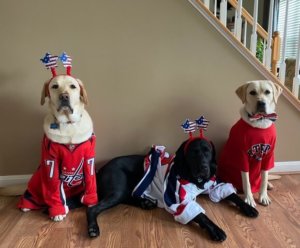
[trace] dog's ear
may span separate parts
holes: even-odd
[[[50,97],[49,90],[49,84],[50,80],[47,80],[44,84],[41,94],[41,102],[40,100],[41,105],[44,105],[45,101],[46,96],[47,97]]]
[[[88,100],[87,93],[84,87],[84,85],[80,79],[77,79],[78,82],[80,87],[80,100],[86,105],[88,104]]]
[[[241,85],[236,91],[236,93],[241,100],[243,104],[244,103],[246,102],[246,93],[248,85],[248,83]]]
[[[281,86],[278,84],[272,83],[271,81],[271,84],[273,88],[273,98],[275,103],[277,103],[279,97],[283,90]]]

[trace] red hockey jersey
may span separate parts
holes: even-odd
[[[241,171],[245,172],[249,172],[249,178],[252,192],[255,193],[259,191],[261,182],[261,170],[267,171],[274,167],[274,151],[276,139],[276,131],[274,123],[268,128],[265,129],[255,128],[251,126],[243,120],[241,118],[232,128],[230,132],[229,138],[222,151],[219,159],[217,176],[223,181],[232,183],[239,191],[243,191],[242,182]]]
[[[96,187],[96,179],[94,163],[96,139],[94,135],[91,138],[84,142],[79,144],[68,144],[70,145],[56,143],[51,141],[45,135],[42,144],[42,154],[40,164],[37,170],[33,175],[28,184],[28,188],[20,200],[18,208],[39,209],[44,207],[48,207],[50,217],[58,215],[64,215],[68,213],[68,208],[66,204],[66,199],[75,196],[81,196],[81,202],[86,205],[92,205],[98,202]]]

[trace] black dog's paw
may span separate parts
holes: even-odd
[[[88,234],[90,238],[94,238],[99,236],[100,235],[100,231],[98,226],[97,224],[95,225],[90,225],[88,228]]]
[[[209,235],[213,241],[222,242],[226,240],[227,236],[226,234],[222,229],[215,225],[214,227],[206,229],[208,231]]]
[[[259,213],[255,208],[246,203],[244,203],[244,204],[240,206],[240,209],[242,213],[246,216],[251,218],[255,218],[258,217]]]
[[[157,203],[153,203],[155,202],[148,200],[150,199],[140,198],[139,201],[140,201],[139,203],[141,208],[145,210],[149,210],[153,209],[157,207]]]
[[[193,220],[194,221],[200,225],[200,227],[204,228],[207,231],[210,236],[212,240],[220,242],[224,241],[227,237],[225,232],[210,220],[204,213],[200,213],[200,214],[196,216]]]

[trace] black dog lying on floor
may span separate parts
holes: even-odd
[[[132,195],[133,190],[144,176],[144,156],[134,155],[115,158],[99,170],[97,174],[97,180],[98,194],[100,201],[97,205],[87,208],[88,233],[90,237],[97,237],[100,233],[97,221],[97,216],[103,211],[121,203],[128,204],[141,207],[143,209],[153,209],[158,205],[148,198],[134,197]],[[195,139],[191,141],[185,141],[177,151],[171,171],[175,176],[193,183],[198,189],[203,187],[203,182],[207,182],[216,172],[216,166],[215,153],[213,144],[205,139]],[[192,220],[197,223],[208,232],[211,238],[216,241],[223,241],[227,238],[225,232],[215,224],[202,212],[196,215]],[[235,204],[245,216],[252,217],[257,217],[259,211],[247,204],[234,192],[223,198]]]

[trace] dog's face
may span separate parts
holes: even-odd
[[[206,181],[216,172],[215,152],[213,144],[208,141],[204,139],[195,139],[189,143],[187,148],[184,149],[186,142],[180,147],[176,153],[175,162],[180,166],[183,173],[187,172],[186,176],[190,178],[185,178],[192,181],[199,182]]]
[[[49,97],[49,103],[51,111],[54,112],[55,116],[63,115],[71,115],[79,109],[83,108],[84,104],[87,104],[87,98],[85,90],[81,81],[70,76],[66,75],[59,75],[46,82],[43,89],[42,93],[41,104],[43,105],[45,101],[45,97]]]
[[[244,104],[245,106],[245,110],[251,115],[259,113],[267,114],[274,113],[276,105],[278,98],[282,91],[282,89],[279,85],[275,84],[270,81],[266,80],[259,81],[251,81],[239,87],[236,91],[237,94]]]

